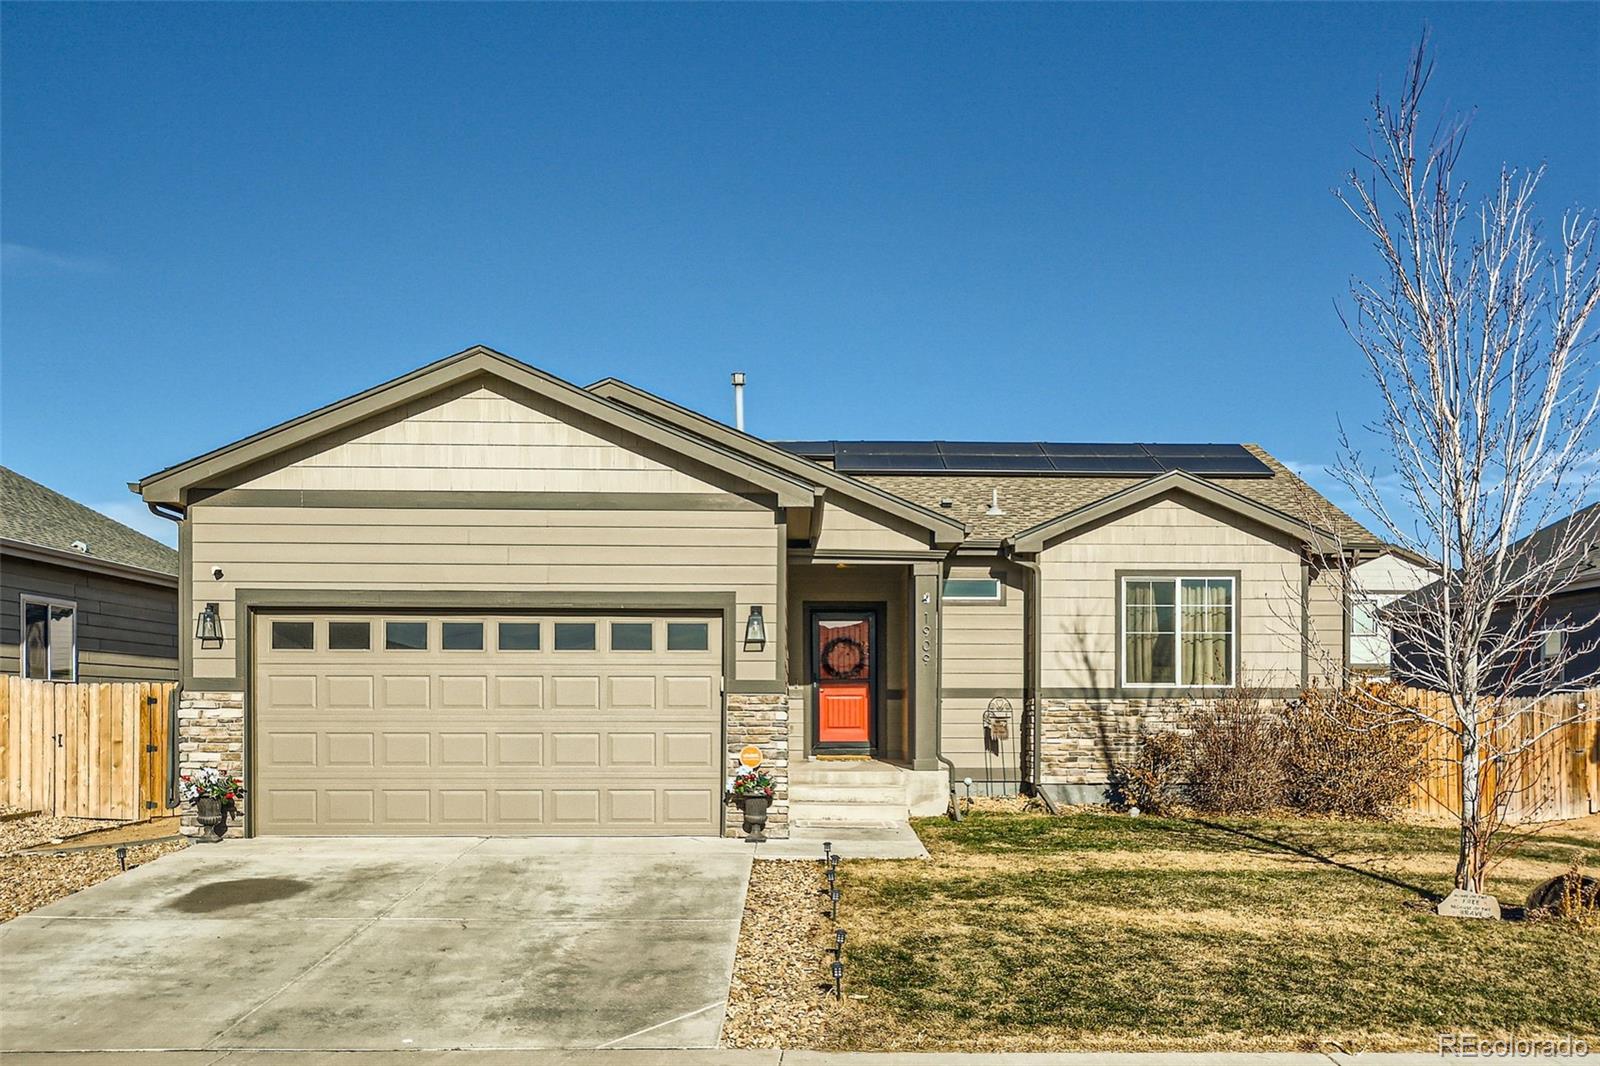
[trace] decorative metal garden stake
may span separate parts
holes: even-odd
[[[121,871],[126,872],[127,868],[127,858],[128,850],[126,846],[119,846],[116,850],[116,854]]]
[[[834,951],[836,957],[836,961],[842,962],[842,948],[846,938],[846,931],[841,928],[835,929],[835,939],[836,945]]]
[[[830,897],[832,906],[831,915],[832,920],[837,921],[839,900],[841,894],[839,888],[835,887],[830,891]]]
[[[841,962],[836,961],[832,965],[831,971],[834,981],[835,1000],[841,999],[843,966]]]

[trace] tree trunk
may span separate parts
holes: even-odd
[[[1469,728],[1460,735],[1461,756],[1460,763],[1460,832],[1455,880],[1456,887],[1472,893],[1482,893],[1487,854],[1487,830],[1483,791],[1484,785],[1483,763],[1476,717],[1472,716]]]

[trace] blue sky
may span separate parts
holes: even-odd
[[[749,372],[749,428],[770,437],[1256,441],[1312,474],[1334,457],[1336,427],[1369,418],[1373,398],[1332,306],[1373,255],[1329,191],[1355,161],[1373,88],[1395,82],[1423,22],[1433,25],[1439,62],[1433,105],[1478,109],[1465,171],[1482,188],[1501,162],[1550,164],[1542,208],[1600,205],[1600,122],[1600,5],[896,6],[4,5],[0,234],[5,242],[0,337],[0,461],[79,499],[167,535],[122,486],[129,480],[479,342],[581,383],[613,374],[720,417],[729,417],[728,371]]]

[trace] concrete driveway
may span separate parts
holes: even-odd
[[[751,862],[750,847],[731,840],[437,838],[325,839],[277,838],[192,847],[0,926],[0,987],[5,991],[0,1050],[591,1048],[709,1048],[717,1044]]]

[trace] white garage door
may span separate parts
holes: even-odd
[[[507,834],[717,835],[721,817],[721,620],[705,616],[360,615],[355,614],[270,614],[256,618],[254,644],[253,810],[258,834]]]

